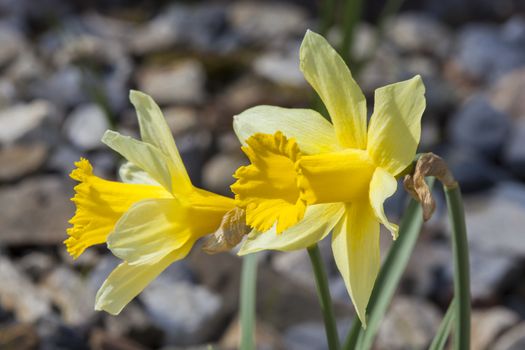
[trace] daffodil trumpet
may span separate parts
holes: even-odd
[[[69,237],[65,242],[68,252],[75,258],[79,257],[85,249],[96,244],[106,243],[111,252],[123,261],[107,278],[97,293],[95,309],[117,314],[170,264],[185,257],[198,239],[217,230],[226,214],[234,209],[234,200],[200,189],[192,184],[162,113],[151,97],[138,91],[131,91],[130,98],[136,108],[142,141],[107,130],[102,141],[129,161],[121,169],[120,174],[125,183],[105,180],[94,175],[91,164],[85,159],[80,160],[71,174],[72,179],[80,182],[75,188],[76,195],[72,199],[76,206],[76,212],[70,222],[73,226],[68,230]]]
[[[253,228],[240,250],[241,255],[267,249],[288,251],[308,247],[321,240],[332,231],[332,249],[336,264],[342,276],[362,324],[366,326],[366,307],[380,266],[379,235],[380,224],[384,225],[396,239],[399,227],[387,219],[383,207],[385,200],[394,194],[397,188],[396,176],[402,173],[413,161],[421,134],[421,117],[425,107],[424,86],[419,75],[405,81],[378,88],[375,93],[373,113],[368,124],[365,97],[342,59],[323,37],[308,30],[300,48],[300,67],[306,79],[322,99],[330,116],[331,123],[315,111],[306,109],[288,109],[270,106],[260,106],[249,109],[234,118],[234,130],[243,145],[242,149],[250,160],[250,164],[237,170],[235,174],[237,181],[232,187],[237,205],[246,210],[246,223]]]

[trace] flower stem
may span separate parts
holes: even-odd
[[[255,328],[256,291],[257,269],[257,257],[254,253],[244,256],[243,260],[241,276],[240,297],[240,322],[241,330],[240,349],[247,350],[255,350],[254,332]]]
[[[335,318],[330,294],[328,286],[328,280],[323,265],[319,249],[317,243],[307,248],[315,278],[318,296],[323,316],[328,345],[329,350],[335,350],[339,349],[339,340]]]
[[[457,185],[450,187],[444,186],[444,190],[448,208],[449,216],[452,228],[452,242],[454,258],[454,289],[455,299],[457,303],[455,319],[456,321],[455,325],[454,340],[455,349],[462,350],[466,350],[470,349],[470,313],[471,309],[470,296],[469,257],[468,245],[462,198],[459,186]]]

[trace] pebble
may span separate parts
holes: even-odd
[[[87,102],[88,96],[84,90],[85,85],[84,80],[84,75],[80,67],[78,67],[71,65],[67,65],[58,68],[48,75],[40,76],[41,80],[34,82],[29,88],[30,95],[39,98],[49,100],[55,105],[61,108],[67,108],[75,106],[81,103]]]
[[[253,69],[259,76],[263,77],[276,84],[284,86],[288,86],[301,88],[306,86],[306,82],[301,71],[300,72],[298,61],[298,46],[286,53],[278,52],[272,52],[264,54],[256,58],[253,64]]]
[[[167,336],[166,342],[169,344],[182,345],[198,344],[208,340],[210,336],[216,332],[217,320],[218,312],[221,307],[221,296],[212,293],[203,287],[185,282],[180,282],[174,283],[166,279],[158,278],[151,283],[141,294],[140,298],[143,302],[148,313],[154,323],[164,331]]]
[[[23,181],[12,186],[0,188],[0,228],[0,240],[3,245],[11,246],[36,245],[53,245],[60,244],[66,237],[66,230],[69,226],[68,221],[73,215],[73,204],[68,200],[71,196],[71,184],[63,181],[56,177],[50,175],[34,177]]]
[[[5,257],[0,255],[0,279],[3,283],[0,283],[0,303],[1,307],[14,313],[18,321],[25,322],[34,322],[40,318],[45,316],[51,312],[51,308],[49,298],[30,281],[10,260]]]
[[[293,325],[284,332],[283,338],[284,338],[285,349],[292,350],[323,350],[327,349],[326,333],[323,324],[319,322],[304,322]],[[349,320],[344,319],[337,322],[338,333],[341,339],[340,340],[341,344],[344,340],[344,335],[350,327]]]
[[[509,73],[501,77],[495,84],[490,87],[489,98],[492,105],[496,108],[501,110],[516,119],[525,119],[525,68],[521,68],[512,71]]]
[[[0,325],[0,348],[8,350],[10,349],[17,350],[30,350],[37,349],[39,344],[39,340],[38,335],[34,327],[28,324],[7,324],[5,325]]]
[[[378,333],[376,343],[377,349],[393,350],[400,349],[420,349],[424,348],[430,344],[440,323],[442,316],[435,306],[422,299],[402,297],[398,297],[393,300],[389,310],[383,320]]]
[[[0,54],[0,67],[4,67],[10,63],[18,57],[22,53],[23,53],[27,46],[25,39],[18,30],[6,23],[0,23],[0,47],[2,47]]]
[[[101,141],[104,132],[110,128],[110,125],[107,116],[100,106],[95,104],[84,104],[75,108],[67,119],[64,125],[64,131],[69,141],[81,150],[86,151],[100,148],[104,146]]]
[[[18,104],[0,111],[0,125],[3,125],[0,129],[0,145],[7,145],[12,144],[22,139],[29,140],[36,138],[36,134],[41,137],[46,137],[45,133],[50,133],[47,138],[53,137],[49,130],[42,130],[46,124],[51,124],[56,121],[56,115],[53,106],[46,101],[41,100],[37,100],[26,104]]]
[[[501,335],[491,349],[496,350],[521,350],[525,348],[525,322],[521,322],[521,323],[517,325],[508,331]]]
[[[206,162],[202,170],[203,182],[203,186],[211,191],[227,196],[233,196],[230,187],[235,181],[233,177],[234,172],[240,167],[248,164],[246,158],[238,150],[235,154],[218,154]]]
[[[453,144],[470,148],[488,157],[495,157],[499,155],[508,136],[511,126],[509,116],[504,113],[493,108],[485,97],[478,95],[469,99],[452,117],[447,127],[447,133]]]
[[[471,335],[471,348],[478,350],[486,350],[491,349],[495,339],[506,330],[518,323],[519,317],[516,313],[503,307],[493,307],[488,309],[479,311],[474,310],[472,314]]]
[[[525,179],[525,117],[515,122],[511,131],[503,152],[503,161],[506,166],[517,176],[522,179]]]
[[[138,75],[138,85],[140,90],[152,96],[158,104],[198,104],[202,102],[205,96],[205,91],[204,87],[206,75],[203,66],[199,61],[191,60],[186,60],[170,66],[164,67],[147,67],[141,70]]]
[[[0,182],[7,182],[14,181],[34,172],[41,168],[47,158],[48,152],[48,147],[44,144],[38,144],[36,143],[32,145],[15,145],[3,148],[0,149],[0,164],[3,164],[0,168]]]

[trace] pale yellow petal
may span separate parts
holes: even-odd
[[[368,203],[355,203],[351,205],[347,205],[346,213],[334,229],[332,236],[332,248],[336,264],[342,276],[355,308],[358,316],[366,328],[366,309],[380,266],[379,224],[373,212]]]
[[[116,132],[107,130],[101,141],[111,148],[122,155],[123,157],[148,173],[149,176],[169,191],[173,193],[186,193],[191,191],[191,185],[189,188],[186,179],[187,175],[184,169],[177,168],[169,158],[157,148],[150,144],[136,140],[128,136],[124,136]]]
[[[74,164],[78,167],[70,175],[73,179],[80,182],[75,188],[75,195],[72,199],[76,206],[75,216],[69,222],[74,226],[67,230],[69,238],[64,242],[70,255],[76,258],[82,254],[84,250],[90,246],[106,242],[107,237],[121,216],[135,203],[142,200],[152,198],[164,198],[169,197],[170,193],[160,186],[156,186],[136,184],[127,184],[104,180],[94,175],[91,164],[86,159],[82,159]]]
[[[191,239],[197,239],[193,237],[192,224],[188,219],[187,211],[178,200],[171,198],[170,199],[146,200],[134,204],[120,219],[107,239],[108,247],[114,255],[131,265],[140,264],[153,264],[159,261],[172,251],[178,249]],[[199,218],[203,221],[207,218]]]
[[[338,142],[342,147],[365,149],[367,136],[366,131],[367,118],[366,109],[366,100],[361,90],[353,78],[350,71],[343,60],[339,55],[322,36],[311,31],[307,31],[300,49],[300,67],[306,79],[315,90],[321,98],[329,113],[334,126]]]
[[[147,184],[151,185],[160,186],[160,184],[154,180],[143,170],[134,164],[130,162],[126,162],[120,166],[119,171],[119,177],[123,183],[138,184]]]
[[[321,240],[326,237],[340,219],[344,212],[344,205],[340,203],[334,204],[320,204],[307,207],[303,220],[279,234],[277,234],[275,226],[265,232],[252,231],[242,245],[238,255],[244,255],[263,250],[274,250],[289,251],[306,248]]]
[[[397,239],[399,227],[396,224],[390,223],[384,212],[384,208],[383,205],[386,199],[393,195],[397,188],[397,180],[392,174],[381,168],[376,168],[370,184],[370,191],[369,196],[371,205],[378,221],[382,223],[391,233],[394,239]]]
[[[111,314],[116,315],[155,278],[172,263],[183,258],[187,255],[194,243],[193,241],[189,241],[179,249],[167,255],[157,262],[153,264],[135,265],[131,265],[125,262],[116,267],[105,281],[97,293],[95,307],[96,310],[103,310]]]
[[[287,138],[294,138],[298,144],[301,151],[306,154],[315,154],[338,150],[339,147],[337,143],[333,126],[317,112],[309,109],[293,109],[270,106],[256,106],[245,111],[234,117],[233,127],[241,143],[246,147],[246,140],[257,133],[268,134],[274,134],[278,131],[282,132]]]
[[[136,110],[138,118],[142,141],[150,144],[154,146],[167,156],[173,164],[175,171],[178,176],[175,185],[178,187],[187,187],[191,186],[191,182],[177,148],[170,129],[166,122],[162,112],[159,107],[151,97],[139,91],[130,90],[130,99]]]
[[[378,166],[383,168],[394,175],[400,174],[413,160],[420,140],[421,128],[421,118],[426,105],[425,96],[425,88],[419,75],[409,80],[385,86],[375,91],[374,111],[370,121],[368,133],[368,144],[367,148]]]

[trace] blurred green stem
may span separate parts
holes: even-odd
[[[451,327],[453,323],[457,308],[457,304],[454,299],[449,306],[449,307],[436,333],[436,335],[431,344],[428,350],[443,350],[450,333]]]
[[[321,0],[322,4],[322,16],[319,31],[322,36],[326,36],[330,28],[332,27],[334,20],[333,20],[335,12],[335,0]]]
[[[243,257],[240,292],[240,322],[241,330],[240,349],[247,350],[256,350],[254,335],[255,331],[256,292],[257,270],[257,258],[256,254],[250,254]]]
[[[362,15],[363,0],[347,0],[344,2],[343,25],[342,23],[343,31],[343,36],[340,48],[340,52],[345,62],[350,66],[351,51],[352,43],[354,38],[355,32],[355,28]]]
[[[455,307],[455,317],[454,348],[460,350],[466,350],[470,349],[470,313],[471,309],[470,296],[469,255],[466,228],[462,198],[459,186],[456,182],[455,186],[449,187],[444,186],[444,189],[452,231],[452,243],[454,258],[454,297],[457,303],[457,307]]]
[[[310,259],[315,278],[318,296],[323,316],[328,345],[329,350],[338,350],[340,346],[335,317],[328,285],[328,280],[324,268],[320,252],[316,243],[307,249]]]

